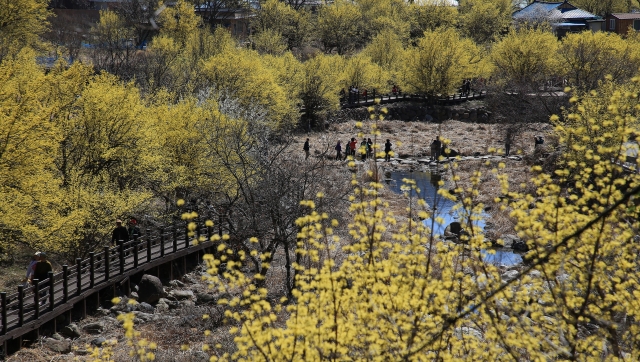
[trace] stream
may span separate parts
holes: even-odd
[[[403,179],[411,179],[415,181],[417,187],[420,191],[419,197],[425,200],[428,205],[434,212],[436,216],[445,219],[442,224],[435,222],[431,218],[423,220],[424,226],[433,227],[434,234],[443,236],[446,227],[452,223],[461,220],[460,210],[452,210],[456,203],[437,194],[439,188],[438,184],[442,179],[438,173],[424,172],[394,171],[385,173],[385,181],[391,190],[397,193],[402,193]],[[491,264],[508,266],[522,263],[522,259],[521,255],[510,250],[506,250],[499,248],[491,248],[496,253],[490,254],[483,250],[484,261]],[[489,216],[483,212],[481,220],[474,221],[474,225],[483,229],[485,225],[484,219]],[[417,195],[415,191],[411,189],[411,196],[416,197]]]

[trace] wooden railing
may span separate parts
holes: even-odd
[[[343,99],[341,101],[341,107],[346,108],[373,105],[376,98],[379,99],[381,104],[390,103],[409,100],[422,102],[434,105],[449,105],[471,100],[482,99],[487,95],[487,91],[473,91],[467,94],[455,93],[457,94],[442,96],[443,95],[434,96],[430,96],[423,94],[411,94],[403,93],[376,95],[376,91],[372,91],[371,94],[367,93],[367,95],[357,94],[352,94],[350,99],[348,95]]]
[[[161,263],[165,259],[181,254],[186,255],[214,244],[209,241],[212,233],[212,228],[198,228],[194,237],[186,237],[189,231],[185,228],[162,228],[155,232],[147,229],[145,234],[136,240],[123,243],[115,247],[104,247],[102,251],[89,253],[89,257],[83,260],[78,258],[73,266],[63,265],[61,271],[57,273],[50,272],[46,280],[33,280],[33,286],[20,285],[14,293],[0,292],[1,313],[0,343],[21,335],[54,318],[61,313],[55,312],[69,310],[75,302],[82,299],[84,294],[98,291],[128,276],[145,270],[145,267]],[[207,241],[200,243],[196,241],[200,235],[207,235]]]

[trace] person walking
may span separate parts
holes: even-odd
[[[388,138],[385,143],[385,161],[388,162],[390,161],[391,155],[390,155],[392,148],[392,144]]]
[[[35,270],[35,265],[38,263],[39,259],[40,252],[35,252],[34,256],[33,254],[30,261],[27,267],[26,273],[26,277],[24,281],[25,285],[29,283],[32,278],[33,274]]]
[[[116,221],[116,227],[113,231],[112,236],[112,246],[119,245],[121,244],[129,241],[129,233],[127,229],[122,225],[122,221],[118,218]]]
[[[303,149],[305,153],[305,160],[308,159],[310,152],[309,138],[307,138],[304,144]]]
[[[341,143],[342,142],[338,141],[336,147],[335,145],[336,155],[336,160],[340,161],[342,158],[342,148]]]
[[[136,241],[141,235],[140,229],[137,224],[137,219],[132,217],[129,221],[128,230],[129,240],[133,240]]]
[[[49,277],[49,273],[53,270],[45,252],[40,252],[38,257],[39,261],[35,264],[34,271],[32,277],[30,281],[33,285],[33,280],[38,280],[37,288],[40,292],[39,295],[41,304],[45,304],[46,300],[47,292],[48,288],[47,288],[52,281],[48,279]],[[36,300],[37,292],[38,291],[34,291],[34,304]]]

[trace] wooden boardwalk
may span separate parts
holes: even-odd
[[[46,323],[53,322],[55,331],[56,317],[70,311],[78,304],[83,305],[83,314],[86,314],[86,301],[88,297],[107,289],[113,288],[132,276],[160,266],[179,258],[183,258],[194,253],[198,253],[215,245],[210,240],[212,228],[198,228],[197,233],[193,238],[185,237],[187,229],[160,230],[154,233],[149,230],[140,238],[112,248],[106,247],[100,253],[90,253],[89,258],[82,260],[77,258],[74,266],[63,265],[63,271],[56,273],[50,272],[48,280],[38,282],[34,279],[34,286],[25,287],[20,285],[15,293],[0,292],[2,327],[0,333],[0,341],[3,346],[4,355],[7,355],[7,343],[18,338],[19,350],[24,335],[35,331],[39,332],[39,328]],[[207,236],[206,241],[196,242],[201,235]],[[173,277],[173,262],[170,266],[171,277]],[[184,271],[186,274],[186,261],[183,260]],[[41,293],[35,293],[36,287]],[[45,282],[45,288],[40,287]]]
[[[408,94],[404,93],[377,95],[374,93],[366,96],[358,95],[350,102],[341,102],[341,108],[344,109],[375,105],[375,99],[379,99],[381,104],[386,104],[406,101],[410,101],[426,103],[432,105],[451,105],[458,104],[463,102],[481,99],[486,97],[487,93],[486,91],[481,91],[479,92],[471,92],[467,95],[458,93],[446,96],[429,96],[422,94]]]

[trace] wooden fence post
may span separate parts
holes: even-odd
[[[68,299],[68,265],[64,264],[66,265],[63,265],[63,303],[67,303]]]
[[[7,331],[7,307],[6,296],[6,292],[0,292],[0,299],[2,310],[2,335],[5,335]],[[5,353],[6,355],[6,351],[4,351]]]
[[[177,251],[178,245],[178,241],[177,230],[175,226],[172,228],[173,240],[173,253],[176,253]]]
[[[104,246],[106,247],[103,247],[104,257],[104,269],[105,281],[108,281],[110,277],[110,249],[108,246]]]
[[[53,271],[49,271],[48,273],[49,283],[49,311],[53,311],[54,310],[55,298],[55,290],[54,275]]]
[[[159,230],[160,236],[160,256],[161,258],[164,257],[164,242],[165,244],[164,228],[162,227],[161,226]]]
[[[134,240],[133,245],[133,252],[134,264],[134,268],[138,268],[139,261],[138,258],[138,246],[137,241]]]
[[[151,241],[151,233],[150,229],[146,229],[147,235],[147,263],[150,263],[152,258]]]
[[[94,286],[94,279],[95,267],[95,263],[94,252],[90,252],[89,254],[90,268],[90,287],[88,288],[92,289]]]
[[[40,286],[40,282],[37,278],[32,280],[34,287],[34,319],[38,319],[40,315]]]
[[[78,258],[76,260],[76,270],[77,288],[76,295],[80,295],[82,290],[82,276],[81,272],[82,272],[81,264],[81,260],[82,259]]]
[[[189,224],[188,220],[185,224],[185,248],[188,248],[189,246]]]
[[[125,264],[124,265],[125,260],[124,251],[124,241],[120,241],[118,248],[119,254],[119,266],[120,274],[124,274],[124,270]]]
[[[18,289],[18,326],[22,326],[24,322],[24,286],[19,284]]]

